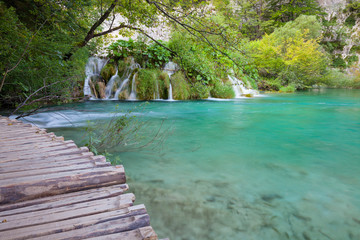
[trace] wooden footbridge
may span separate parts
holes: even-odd
[[[86,148],[78,148],[73,141],[64,141],[63,137],[58,137],[34,126],[0,116],[0,239],[111,239],[132,240],[142,239],[151,240],[158,239],[150,224],[150,219],[144,205],[132,205],[136,197],[131,193],[123,193],[128,189],[123,166],[111,166],[103,156],[95,156]]]

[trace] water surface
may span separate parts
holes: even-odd
[[[117,148],[111,151],[120,157],[127,173],[130,190],[136,194],[136,204],[144,203],[151,217],[152,226],[161,238],[168,237],[173,240],[234,239],[360,239],[360,90],[319,90],[292,94],[270,94],[262,98],[221,101],[151,102],[146,107],[146,111],[138,112],[139,117],[150,119],[155,130],[163,119],[163,129],[172,128],[171,133],[167,136],[165,144],[160,148],[131,152],[118,152]],[[83,127],[87,120],[108,119],[118,103],[123,110],[141,104],[137,102],[91,101],[85,103],[61,106],[71,109],[54,109],[52,113],[36,115],[28,119],[41,126],[49,128],[57,134],[81,143],[83,133]]]

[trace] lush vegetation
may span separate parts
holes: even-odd
[[[241,0],[231,1],[212,1],[212,6],[205,1],[172,1],[164,0],[157,2],[142,0],[136,2],[121,0],[87,1],[2,0],[0,4],[0,67],[1,71],[0,90],[0,103],[2,108],[22,107],[22,109],[40,107],[45,103],[68,102],[82,97],[82,91],[85,65],[88,57],[98,52],[102,54],[106,52],[114,64],[105,68],[100,74],[106,83],[118,67],[119,72],[125,69],[124,59],[131,55],[143,68],[137,75],[137,86],[140,96],[144,99],[149,99],[155,92],[153,84],[157,84],[162,98],[166,98],[169,81],[159,72],[166,62],[172,60],[180,66],[181,72],[169,79],[174,86],[174,98],[179,99],[199,99],[211,96],[222,98],[234,97],[227,75],[232,75],[243,81],[247,87],[262,90],[289,91],[317,86],[343,87],[359,87],[358,55],[360,54],[359,39],[356,34],[356,24],[359,18],[359,1],[349,1],[340,14],[345,14],[344,26],[339,26],[336,16],[325,17],[324,11],[315,0],[297,1],[272,0],[258,1]],[[152,37],[146,29],[161,25],[172,33],[167,42]],[[113,41],[110,34],[116,32],[121,36],[130,39]],[[135,32],[141,34],[134,40],[130,38]],[[121,16],[121,20],[114,21],[116,16]]]

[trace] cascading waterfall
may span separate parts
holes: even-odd
[[[90,57],[86,66],[86,77],[84,85],[84,95],[97,99],[108,99],[117,100],[121,99],[128,100],[137,100],[137,71],[142,67],[137,63],[135,62],[133,58],[127,60],[127,67],[121,70],[116,67],[116,72],[113,76],[112,75],[105,86],[106,80],[102,78],[102,70],[108,62],[108,59],[103,59],[96,57]],[[231,73],[227,76],[232,84],[233,89],[235,93],[235,98],[247,97],[251,97],[259,94],[258,91],[251,89],[247,89],[242,81],[233,76],[235,74]],[[173,62],[168,62],[162,70],[167,73],[170,78],[179,68],[177,64]],[[154,90],[152,98],[155,100],[160,100],[160,85],[158,78],[154,83],[153,90]],[[173,88],[170,80],[168,88],[168,101],[174,101],[173,96]],[[105,75],[108,72],[104,71]]]
[[[137,100],[136,95],[136,77],[137,73],[136,72],[133,76],[132,83],[131,93],[128,99],[129,100]]]
[[[85,68],[85,72],[86,76],[84,84],[84,95],[86,96],[90,96],[94,97],[94,95],[92,94],[89,82],[94,78],[98,78],[102,77],[100,75],[102,69],[106,64],[108,61],[108,59],[104,59],[96,57],[90,57],[87,63]]]
[[[110,78],[108,82],[105,87],[105,82],[101,75],[101,71],[107,63],[109,59],[103,59],[96,57],[90,57],[86,66],[86,78],[84,84],[84,95],[93,97],[94,98],[115,99],[115,100],[119,99],[120,94],[124,91],[127,91],[123,94],[122,99],[136,100],[136,73],[133,72],[142,67],[132,59],[121,77],[119,75],[119,71],[117,68],[115,74]],[[104,94],[97,94],[95,84],[98,82],[102,82],[102,90]],[[130,93],[129,82],[132,76],[132,89]]]
[[[168,64],[167,62],[164,68],[164,72],[168,73],[169,78],[170,79],[173,74],[179,69],[178,65],[176,63],[172,62],[168,62]],[[172,88],[171,81],[169,80],[170,84],[169,85],[169,93],[168,100],[173,101],[172,90]]]
[[[240,80],[235,77],[228,75],[228,77],[232,84],[233,89],[235,93],[235,98],[240,98],[245,96],[246,97],[251,97],[259,94],[259,92],[255,90],[246,88],[244,83]]]
[[[120,79],[120,77],[118,75],[118,71],[117,69],[115,75],[112,76],[109,81],[107,85],[106,86],[105,92],[106,96],[106,99],[109,99],[112,93],[112,91],[115,81],[121,80]]]

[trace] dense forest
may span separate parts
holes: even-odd
[[[210,95],[218,98],[233,98],[234,93],[228,78],[229,73],[244,82],[248,88],[270,91],[290,92],[315,87],[360,88],[359,56],[360,52],[360,2],[356,0],[338,0],[336,5],[318,0],[270,0],[194,1],[106,0],[77,1],[65,0],[56,1],[48,0],[1,0],[0,5],[0,69],[1,73],[0,92],[0,108],[37,108],[47,103],[63,103],[82,99],[85,74],[84,69],[89,57],[95,55],[109,58],[111,63],[101,73],[102,78],[96,81],[107,83],[116,70],[125,71],[130,55],[142,67],[138,72],[138,92],[143,100],[147,100],[154,94],[152,87],[156,78],[166,88],[169,84],[169,79],[161,70],[170,60],[178,64],[180,70],[171,79],[175,99],[199,99],[206,98]],[[169,35],[162,40],[150,32],[153,28],[162,29]],[[94,83],[99,93],[101,84]]]

